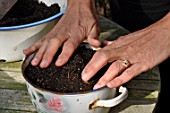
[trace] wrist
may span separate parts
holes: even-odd
[[[80,3],[86,4],[95,3],[95,0],[67,0],[68,4],[75,3],[73,4]]]
[[[95,10],[95,0],[67,0],[68,4],[68,5],[67,9],[74,8],[85,8]]]
[[[165,28],[169,30],[170,30],[170,12],[166,14],[160,21],[161,25]]]

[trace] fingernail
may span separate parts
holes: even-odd
[[[47,62],[46,61],[42,61],[40,64],[41,69],[42,68],[46,67]]]
[[[82,79],[83,81],[87,81],[87,76],[89,76],[85,73],[82,73]]]
[[[37,65],[38,59],[34,58],[31,62],[32,65]]]
[[[55,64],[60,66],[62,64],[62,60],[59,59],[55,62],[57,63]]]
[[[31,54],[27,51],[29,50],[23,50],[23,53],[29,55],[27,54]]]
[[[99,85],[95,85],[93,88],[93,90],[100,88],[100,86]]]

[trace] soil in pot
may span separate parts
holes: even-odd
[[[41,88],[46,89],[52,91],[66,93],[74,93],[78,92],[87,91],[93,90],[94,85],[95,85],[101,76],[105,73],[109,66],[109,64],[104,67],[92,78],[86,84],[81,78],[81,73],[85,66],[90,60],[95,52],[94,50],[89,49],[80,46],[75,51],[72,56],[66,64],[60,67],[55,66],[55,62],[57,57],[61,52],[61,49],[58,51],[51,64],[49,67],[43,69],[38,66],[33,66],[30,64],[26,67],[25,71],[25,75],[31,83]]]
[[[4,17],[1,21],[0,19],[0,27],[16,26],[21,25],[27,24],[39,21],[45,19],[46,19],[60,12],[60,6],[59,8],[58,4],[53,4],[52,6],[48,7],[43,3],[39,3],[38,0],[18,0],[17,2]]]

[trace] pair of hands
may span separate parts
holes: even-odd
[[[107,86],[111,88],[116,88],[127,82],[137,75],[150,69],[157,65],[170,56],[170,32],[167,30],[170,30],[170,17],[168,13],[164,18],[152,25],[144,29],[119,38],[113,41],[104,41],[105,47],[97,51],[96,52],[90,61],[85,67],[82,73],[82,79],[86,82],[99,71],[102,67],[111,62],[111,64],[109,68],[94,87],[94,89],[101,88],[99,87]],[[68,1],[68,7],[65,13],[61,18],[54,28],[49,33],[36,43],[29,48],[24,50],[24,54],[28,55],[34,52],[37,52],[31,63],[35,66],[40,65],[40,67],[45,68],[51,63],[54,56],[58,49],[63,45],[63,49],[56,62],[56,66],[61,66],[66,63],[71,56],[74,51],[78,46],[81,43],[87,38],[88,43],[96,47],[100,47],[101,43],[98,39],[100,32],[98,18],[95,8],[94,1],[89,0],[85,1],[77,0],[80,2]],[[122,60],[128,60],[130,63],[129,67],[126,67],[122,64]]]

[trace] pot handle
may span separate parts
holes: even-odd
[[[112,107],[117,105],[127,98],[128,94],[128,92],[127,88],[126,88],[122,86],[120,86],[119,91],[121,94],[118,96],[112,99],[106,100],[99,100],[95,101],[92,105],[91,103],[91,107],[92,109],[100,107]]]

